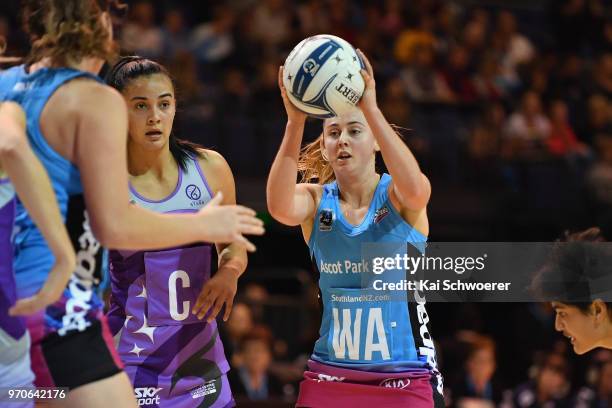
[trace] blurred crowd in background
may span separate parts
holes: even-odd
[[[463,1],[413,0],[232,0],[224,1],[126,1],[130,6],[116,33],[123,54],[137,54],[163,62],[174,76],[179,104],[174,133],[223,153],[236,175],[240,202],[261,203],[265,178],[282,137],[286,118],[277,86],[277,69],[293,46],[307,36],[322,33],[338,35],[364,51],[374,65],[379,105],[390,122],[402,128],[402,135],[432,182],[433,193],[429,211],[432,241],[552,241],[566,229],[582,229],[596,225],[611,239],[612,197],[612,8],[605,0]],[[505,407],[612,407],[612,353],[601,350],[576,358],[567,340],[554,331],[554,310],[543,304],[437,304],[428,306],[449,406],[487,407],[489,402]],[[308,270],[309,256],[298,231],[270,224],[243,280],[230,322],[221,326],[231,366],[232,389],[244,401],[263,401],[261,407],[292,402],[318,330],[319,314],[316,283]],[[0,34],[8,37],[8,55],[26,55],[27,39],[19,29],[18,0],[9,0],[0,5]],[[321,132],[320,120],[308,122],[306,140],[311,140]]]

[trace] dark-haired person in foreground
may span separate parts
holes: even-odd
[[[585,231],[566,235],[565,240],[557,245],[549,262],[539,273],[533,283],[533,288],[545,299],[552,300],[552,305],[556,312],[555,328],[569,338],[576,354],[583,354],[597,347],[612,349],[612,261],[611,246],[605,240],[598,228],[592,228]]]
[[[211,243],[153,251],[112,250],[109,255],[112,287],[111,307],[107,317],[126,371],[136,390],[153,387],[158,390],[153,399],[161,407],[233,407],[232,395],[226,374],[229,369],[215,319],[225,304],[224,321],[229,317],[239,277],[246,269],[247,259],[245,247],[237,244],[216,244],[220,267],[211,278]],[[176,138],[172,131],[176,108],[175,90],[168,71],[156,62],[138,57],[124,57],[107,73],[107,83],[122,93],[128,108],[128,165],[131,203],[159,213],[193,213],[208,204],[218,192],[223,195],[223,204],[235,204],[235,186],[231,170],[221,154]]]

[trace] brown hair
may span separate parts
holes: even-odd
[[[34,62],[46,57],[50,58],[53,65],[58,66],[65,66],[81,60],[86,57],[96,57],[106,60],[112,59],[116,53],[116,45],[112,42],[107,27],[103,25],[102,16],[104,12],[109,12],[112,6],[118,9],[122,7],[118,0],[26,0],[23,9],[23,19],[25,31],[29,34],[32,41],[32,48],[28,61]]]

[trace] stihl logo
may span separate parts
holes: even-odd
[[[159,395],[157,395],[162,388],[150,387],[143,387],[141,388],[135,388],[134,390],[137,401],[138,406],[151,405],[160,404],[160,399]]]
[[[406,378],[404,379],[390,378],[392,379],[387,379],[381,382],[379,386],[390,388],[406,389],[410,384],[410,379]]]

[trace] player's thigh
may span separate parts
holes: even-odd
[[[66,399],[62,400],[56,400],[44,408],[80,408],[84,407],[93,408],[105,408],[109,407],[118,408],[136,408],[137,406],[132,387],[128,378],[124,372],[121,372],[116,375],[81,386],[69,392]],[[43,408],[38,406],[35,408]]]

